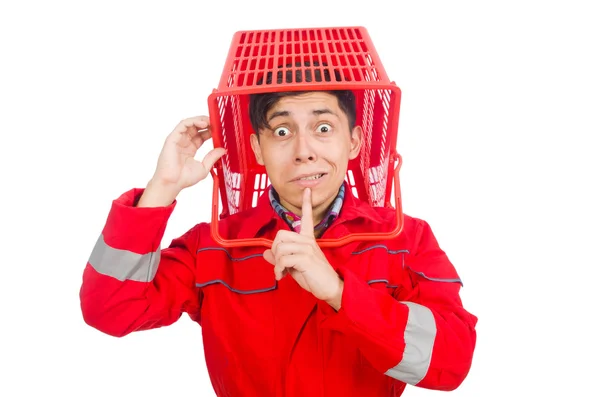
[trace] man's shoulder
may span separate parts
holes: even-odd
[[[392,207],[373,207],[373,209],[382,220],[385,224],[391,223],[395,223],[397,216],[397,212],[396,208]],[[425,222],[423,219],[409,215],[403,212],[402,215],[404,225],[414,227],[418,225],[420,226]]]
[[[251,220],[255,220],[265,211],[260,211],[258,207],[254,207],[242,210],[230,215],[228,215],[219,220],[219,224],[230,225],[235,225],[245,221]]]
[[[254,224],[261,221],[260,217],[264,217],[264,212],[260,211],[255,207],[225,216],[217,221],[218,229],[220,237],[226,239],[233,239],[238,238],[244,229],[248,227],[250,222]],[[211,231],[212,225],[212,221],[209,221],[201,223],[196,226],[205,237],[204,238],[207,244],[214,243],[214,240]]]
[[[401,215],[402,228],[400,234],[389,243],[397,243],[405,245],[410,245],[416,240],[418,240],[423,232],[428,226],[427,222],[421,218],[410,215],[403,212]],[[372,207],[372,210],[376,213],[376,217],[380,218],[380,221],[376,222],[372,222],[370,227],[379,232],[390,232],[397,224],[397,217],[398,219],[396,208],[392,207]]]

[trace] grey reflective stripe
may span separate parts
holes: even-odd
[[[154,279],[160,260],[160,246],[157,251],[144,254],[138,254],[130,251],[113,248],[108,245],[101,234],[89,258],[89,263],[97,272],[117,279],[121,281],[128,280],[148,282]]]
[[[394,367],[388,370],[385,374],[399,380],[412,385],[416,385],[424,378],[428,371],[431,360],[434,343],[437,330],[433,313],[427,307],[411,302],[399,302],[408,306],[409,310],[408,320],[404,334],[405,344],[406,344],[403,357],[400,363]]]

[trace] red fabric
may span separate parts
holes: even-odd
[[[272,266],[262,258],[263,247],[222,249],[211,239],[208,223],[201,223],[163,249],[156,277],[149,282],[116,279],[98,272],[88,263],[84,271],[80,297],[85,322],[103,332],[120,337],[135,331],[169,325],[185,313],[201,325],[207,367],[217,396],[400,396],[407,384],[383,374],[402,360],[405,347],[404,333],[408,317],[408,307],[398,301],[415,302],[430,309],[434,316],[437,330],[429,371],[417,386],[448,391],[459,386],[469,371],[475,346],[477,318],[463,308],[459,295],[460,283],[455,269],[439,246],[428,224],[421,220],[405,215],[403,232],[396,240],[376,242],[356,242],[340,248],[323,250],[326,257],[344,281],[342,307],[338,312],[303,289],[289,276],[276,283]],[[114,201],[103,232],[106,243],[113,248],[144,254],[157,249],[175,203],[165,208],[136,208],[132,205],[142,192],[136,188]],[[339,217],[324,234],[322,238],[336,238],[353,232],[390,231],[395,222],[395,210],[370,207],[347,194]],[[273,211],[265,193],[255,209],[220,220],[220,234],[226,238],[274,237],[278,230],[288,226]]]

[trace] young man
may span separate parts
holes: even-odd
[[[198,148],[210,138],[210,119],[198,116],[180,122],[166,139],[154,174],[145,189],[133,189],[114,201],[105,226],[85,268],[81,293],[82,313],[87,323],[105,333],[120,337],[136,331],[171,325],[185,312],[201,325],[207,366],[217,396],[400,396],[407,383],[429,389],[452,390],[460,385],[470,369],[475,343],[476,317],[464,310],[459,295],[461,281],[426,222],[405,215],[403,232],[395,240],[376,242],[356,242],[334,249],[320,249],[315,238],[338,238],[349,233],[390,231],[395,223],[395,210],[371,207],[353,197],[344,180],[349,161],[360,153],[362,128],[355,125],[355,103],[351,91],[262,94],[251,98],[250,114],[256,134],[249,136],[258,163],[264,165],[273,188],[261,196],[256,207],[220,220],[220,234],[226,238],[264,237],[274,240],[271,248],[224,249],[212,241],[208,223],[200,223],[162,250],[159,246],[178,193],[206,178],[212,165],[224,154],[224,149],[212,149],[200,163],[193,158]]]

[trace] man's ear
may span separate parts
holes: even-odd
[[[355,126],[351,133],[350,150],[349,159],[351,160],[356,158],[360,152],[362,144],[363,135],[363,131],[361,126]]]
[[[264,162],[262,156],[262,154],[259,141],[258,134],[255,133],[251,134],[250,139],[251,146],[255,156],[256,162],[260,165],[264,166]]]

